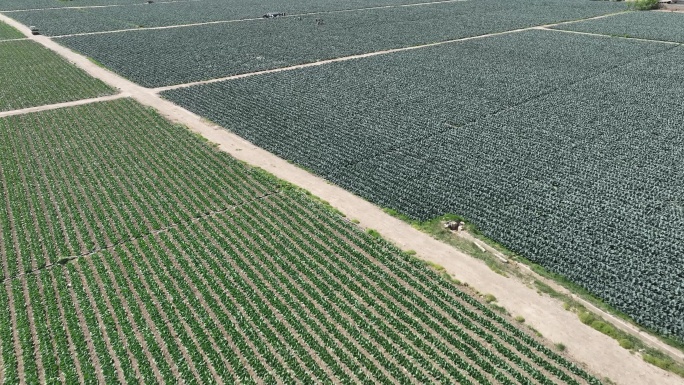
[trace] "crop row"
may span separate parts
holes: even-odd
[[[332,181],[384,207],[391,207],[417,219],[427,219],[451,212],[465,216],[498,242],[555,272],[563,274],[642,323],[670,335],[684,337],[684,308],[681,260],[684,242],[682,166],[681,107],[648,106],[643,100],[678,100],[683,89],[679,77],[684,50],[678,46],[541,31],[531,31],[451,45],[164,92],[163,96],[234,131],[258,145],[317,172]]]
[[[11,41],[0,42],[0,74],[0,83],[3,87],[0,91],[0,111],[4,111],[70,101],[112,94],[112,89],[102,82],[91,77],[65,60],[55,53],[34,42],[25,40]]]
[[[410,7],[401,7],[309,15],[243,22],[225,23],[188,27],[69,37],[57,39],[59,43],[81,52],[123,76],[146,87],[159,87],[282,67],[357,54],[418,45],[528,27],[608,13],[622,8],[625,4],[606,2],[590,2],[582,0],[523,0],[512,6],[509,0],[475,0]]]
[[[5,202],[1,210],[6,221],[2,221],[2,264],[5,275],[13,276],[54,263],[61,257],[83,254],[141,236],[149,232],[230,207],[266,194],[275,188],[272,183],[253,170],[202,143],[187,130],[173,126],[154,113],[129,100],[121,100],[113,102],[0,119],[0,157],[3,166],[0,172],[0,180]]]
[[[0,295],[0,304],[11,308],[10,316],[0,321],[0,341],[6,383],[22,379],[29,382],[164,382],[180,380],[190,383],[289,382],[305,378],[312,381],[426,383],[578,384],[599,382],[422,265],[411,260],[387,244],[367,236],[297,192],[286,192],[240,206],[236,209],[117,246],[112,250],[8,281]]]

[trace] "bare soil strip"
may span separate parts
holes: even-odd
[[[57,109],[88,104],[105,101],[113,100],[121,98],[130,97],[130,94],[122,93],[112,95],[67,102],[53,104],[26,108],[22,109],[0,112],[0,118],[10,116],[21,115],[36,112]]]
[[[51,36],[51,38],[58,38],[107,34],[135,31],[171,29],[207,25],[233,23],[257,21],[264,21],[264,17],[255,17],[253,18],[248,18],[223,20],[173,25],[167,26],[151,27],[131,28],[107,31],[89,32],[61,35]],[[416,3],[412,4],[389,5],[338,10],[320,11],[284,15],[279,18],[288,18],[326,14],[342,13],[382,9],[410,7],[458,2],[466,2],[472,0],[440,0],[440,1]]]
[[[128,93],[140,103],[155,108],[171,121],[185,125],[209,140],[218,144],[220,149],[240,160],[264,169],[277,177],[308,190],[315,195],[329,202],[348,217],[358,219],[361,226],[375,229],[384,237],[406,250],[415,250],[420,258],[442,265],[455,278],[469,283],[480,291],[495,295],[501,305],[524,317],[529,325],[533,326],[553,342],[561,342],[567,346],[569,354],[578,361],[587,363],[592,371],[604,374],[619,384],[632,385],[654,384],[665,385],[681,385],[681,378],[647,363],[639,357],[620,347],[616,341],[581,323],[575,314],[565,311],[560,302],[545,296],[541,296],[522,282],[496,274],[481,261],[471,257],[413,228],[408,224],[383,212],[380,208],[260,148],[219,126],[211,124],[199,116],[160,98],[154,91],[139,86],[95,64],[85,57],[70,50],[43,36],[31,36],[27,27],[0,13],[0,19],[13,26],[35,41],[63,56],[93,76]],[[669,346],[654,338],[646,339],[652,346],[665,351],[672,351]],[[616,322],[618,327],[640,338],[645,336]],[[597,310],[602,316],[610,318],[609,314]]]

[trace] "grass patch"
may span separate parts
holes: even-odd
[[[514,318],[517,322],[522,323],[526,322],[525,321],[525,318],[519,315]]]

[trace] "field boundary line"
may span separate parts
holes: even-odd
[[[83,254],[62,257],[51,263],[47,263],[41,267],[23,272],[3,279],[2,282],[7,283],[15,279],[19,279],[27,275],[38,273],[42,271],[48,270],[58,265],[63,265],[74,260],[92,256],[106,250],[112,250],[121,245],[133,242],[149,236],[167,232],[181,226],[202,221],[206,218],[220,215],[234,210],[242,206],[270,197],[270,196],[282,193],[282,189],[271,191],[240,203],[218,210],[211,210],[206,212],[179,222],[173,223],[159,229],[148,231],[140,234],[140,235],[119,240],[111,244]]]
[[[143,2],[138,3],[118,4],[101,5],[83,6],[56,7],[24,9],[0,11],[0,13],[16,13],[25,12],[46,11],[51,10],[74,9],[86,9],[109,8],[117,7],[134,6],[146,6],[150,5]],[[194,2],[199,2],[203,0],[164,0],[162,1],[155,1],[154,5],[155,4],[183,3]]]
[[[314,195],[323,199],[350,218],[358,219],[361,226],[378,230],[382,237],[404,250],[416,250],[418,258],[441,265],[454,277],[498,298],[498,303],[525,317],[526,323],[535,327],[549,339],[567,345],[569,354],[576,360],[585,363],[594,371],[613,378],[626,385],[641,385],[645,383],[657,383],[661,385],[681,385],[680,379],[644,361],[621,347],[611,338],[583,324],[575,314],[565,311],[555,299],[540,295],[522,282],[501,276],[488,268],[486,264],[414,228],[409,224],[386,213],[382,209],[342,188],[263,149],[222,127],[208,121],[200,116],[165,99],[145,88],[95,64],[83,55],[75,52],[44,36],[33,36],[26,26],[1,13],[0,19],[13,26],[33,40],[63,57],[88,73],[113,87],[129,93],[139,103],[155,109],[169,121],[187,126],[190,130],[217,144],[217,148],[246,163],[264,170],[279,178],[309,191]],[[669,346],[657,339],[652,346],[665,350]],[[622,11],[581,20],[601,18],[626,13]],[[607,357],[611,359],[597,363],[596,357]],[[546,25],[551,26],[575,22],[568,21]],[[633,335],[642,336],[630,330],[625,330]],[[594,341],[590,345],[583,341]],[[598,314],[608,314],[602,311]]]
[[[152,88],[151,91],[158,94],[165,91],[205,84],[234,80],[254,76],[274,73],[324,65],[328,64],[389,54],[456,43],[460,42],[485,38],[540,29],[563,24],[567,22],[563,22],[527,27],[510,30],[454,39],[447,40],[411,46],[371,52],[329,59],[283,67],[242,74],[233,75],[217,78],[174,85]],[[620,14],[625,12],[620,12],[584,19],[581,20],[592,20]]]
[[[562,29],[552,28],[541,26],[534,29],[549,31],[568,33],[599,37],[610,38],[626,39],[645,42],[667,44],[680,45],[683,43],[665,40],[657,40],[625,36],[603,34],[578,31],[568,30]]]
[[[9,42],[17,41],[21,41],[30,40],[28,37],[24,37],[22,38],[16,38],[0,39],[0,43]]]
[[[88,32],[60,35],[48,36],[52,38],[61,38],[96,35],[109,34],[128,32],[171,29],[200,26],[222,24],[256,21],[262,21],[266,22],[269,20],[262,17],[250,17],[250,18],[219,20],[203,22],[152,27],[128,28],[115,30]],[[440,0],[432,2],[426,2],[410,4],[394,5],[389,5],[370,7],[348,9],[308,12],[292,14],[278,17],[284,19],[297,17],[318,15],[366,11],[370,10],[387,9],[406,7],[410,7],[461,2],[468,2],[473,0]],[[192,0],[196,2],[201,0]]]
[[[84,99],[73,101],[38,106],[0,112],[0,118],[19,115],[43,111],[46,111],[64,108],[89,104],[94,103],[114,100],[132,96],[128,93],[124,93],[120,92],[116,94],[93,98]]]

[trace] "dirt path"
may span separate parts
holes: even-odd
[[[600,373],[619,384],[632,385],[656,384],[661,385],[681,385],[682,379],[645,362],[639,357],[620,347],[616,341],[581,323],[575,314],[564,310],[560,302],[540,294],[516,279],[504,277],[493,272],[481,261],[471,257],[413,228],[408,224],[385,213],[378,207],[258,147],[220,127],[210,123],[198,116],[161,98],[152,90],[141,87],[93,63],[85,57],[74,52],[43,36],[31,36],[27,27],[0,13],[0,19],[20,30],[29,37],[66,58],[93,76],[131,96],[141,103],[154,108],[170,120],[187,126],[209,140],[218,144],[220,149],[249,164],[262,168],[280,178],[308,190],[315,195],[327,201],[350,218],[358,219],[363,227],[376,229],[384,237],[406,250],[415,250],[419,257],[440,264],[456,278],[471,285],[481,292],[495,295],[499,303],[517,315],[523,316],[528,324],[532,326],[553,342],[563,342],[572,358],[587,364],[592,371]],[[651,341],[653,345],[664,350],[670,347],[657,341]],[[607,314],[599,312],[602,316],[610,318]]]
[[[52,104],[7,111],[0,112],[0,118],[31,113],[36,112],[56,109],[75,106],[83,105],[97,102],[108,101],[132,96],[128,93],[118,93],[116,94],[107,96],[85,99],[74,101]]]

